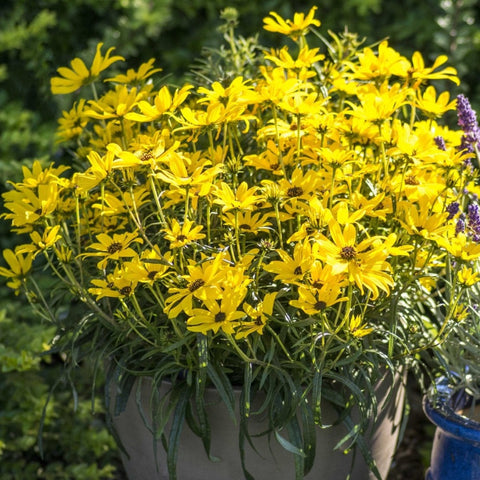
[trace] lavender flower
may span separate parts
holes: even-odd
[[[459,211],[459,203],[457,202],[451,202],[446,208],[446,210],[449,214],[447,218],[447,220],[449,220],[453,218]]]
[[[456,234],[463,233],[465,232],[465,228],[466,226],[465,221],[466,217],[465,214],[462,213],[458,219],[457,221],[456,228],[455,230]]]
[[[437,146],[440,150],[446,151],[446,145],[443,137],[441,136],[436,136],[434,139],[435,142]]]
[[[472,132],[478,130],[478,124],[476,114],[474,110],[471,107],[469,100],[462,94],[457,96],[457,107],[458,125],[461,126],[464,132]]]
[[[460,149],[464,150],[465,149],[473,153],[476,145],[478,145],[480,140],[480,130],[475,112],[472,108],[468,99],[463,94],[459,94],[457,97],[456,111],[457,110],[458,125],[461,127],[465,134],[462,138]]]
[[[468,207],[467,222],[468,220],[468,230],[472,237],[473,241],[480,242],[480,210],[478,204],[470,204]]]

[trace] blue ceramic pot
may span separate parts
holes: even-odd
[[[458,411],[467,408],[471,405],[471,398],[462,391],[454,393],[447,380],[442,378],[437,384],[437,388],[433,398],[425,397],[423,404],[425,413],[431,422],[437,426],[433,442],[430,467],[426,474],[426,480],[480,480],[480,423],[460,415]]]

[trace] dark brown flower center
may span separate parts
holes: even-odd
[[[343,259],[348,261],[352,260],[356,257],[357,253],[354,247],[352,246],[346,246],[341,249],[340,256]]]
[[[301,196],[303,194],[303,190],[301,187],[296,186],[289,188],[287,191],[287,195],[292,198]]]
[[[411,175],[407,177],[406,176],[405,183],[407,185],[413,185],[411,186],[419,185],[420,183],[415,176]]]
[[[182,242],[186,240],[187,240],[187,236],[186,236],[182,234],[181,234],[177,236],[177,241]]]
[[[195,280],[189,284],[188,288],[190,292],[193,292],[198,289],[204,285],[205,285],[205,281],[202,279],[197,279]]]
[[[294,274],[297,275],[301,275],[303,273],[302,270],[301,266],[297,266],[294,271]]]
[[[223,312],[218,312],[215,316],[214,318],[216,323],[225,321],[226,317],[226,314]]]
[[[107,251],[109,254],[113,254],[119,251],[123,248],[121,243],[117,242],[113,242],[112,244],[108,246]]]
[[[318,311],[324,310],[326,308],[327,304],[323,301],[319,300],[314,305],[314,309]]]
[[[120,289],[120,294],[125,296],[129,296],[132,292],[132,288],[130,286],[126,286]]]
[[[143,152],[140,158],[142,162],[143,160],[144,162],[154,158],[152,152],[150,150],[146,150],[148,151]]]

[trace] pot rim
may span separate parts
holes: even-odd
[[[464,416],[457,412],[463,408],[468,407],[472,400],[471,396],[463,390],[459,391],[453,388],[447,377],[441,377],[436,382],[435,387],[430,390],[429,394],[425,395],[423,401],[423,409],[428,419],[447,434],[454,437],[474,443],[480,444],[480,423]]]

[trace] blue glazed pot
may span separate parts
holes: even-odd
[[[480,480],[480,423],[462,416],[457,412],[471,405],[471,398],[462,391],[454,393],[447,379],[441,379],[437,384],[437,388],[433,398],[425,397],[423,404],[425,413],[431,422],[437,426],[433,442],[430,467],[426,474],[426,480]]]

